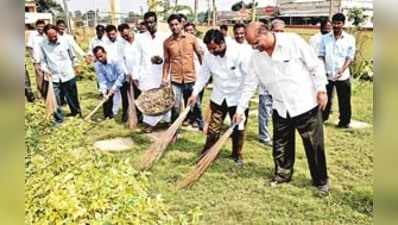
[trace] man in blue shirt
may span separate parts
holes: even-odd
[[[110,96],[103,106],[104,118],[113,118],[117,113],[120,107],[121,99],[121,92],[125,83],[126,77],[125,72],[123,68],[122,62],[114,59],[107,59],[107,53],[103,46],[97,46],[93,49],[93,53],[96,58],[96,62],[95,67],[96,72],[97,80],[99,84],[99,89],[102,94],[104,98]],[[123,105],[123,112],[128,111],[124,108],[128,106]]]

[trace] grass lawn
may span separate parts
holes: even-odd
[[[318,196],[316,189],[312,187],[305,155],[300,137],[296,134],[296,156],[295,173],[291,183],[272,189],[268,184],[274,168],[270,147],[265,147],[257,142],[257,101],[252,101],[244,152],[245,166],[239,169],[229,157],[231,153],[231,143],[225,145],[218,159],[191,189],[180,191],[175,190],[177,182],[192,169],[205,140],[205,136],[199,132],[182,129],[181,136],[175,145],[170,146],[164,156],[148,173],[150,195],[155,198],[160,195],[168,207],[168,211],[176,217],[182,213],[186,214],[193,210],[201,214],[199,224],[236,225],[293,224],[373,224],[373,156],[374,148],[373,127],[357,130],[341,130],[330,124],[325,126],[327,159],[332,193],[327,197]],[[83,148],[91,149],[96,140],[114,137],[131,137],[136,143],[135,147],[129,152],[108,155],[104,157],[131,161],[133,167],[140,161],[140,157],[151,142],[147,136],[139,132],[131,132],[121,123],[120,116],[113,120],[99,121],[88,133]],[[353,81],[353,119],[364,121],[373,125],[373,83]],[[95,80],[81,79],[78,84],[80,98],[83,114],[87,115],[99,102]],[[207,107],[211,90],[206,90],[202,107]],[[338,116],[337,103],[330,121],[336,121]],[[93,120],[102,120],[102,109],[94,115]],[[35,87],[32,66],[28,64],[33,87]],[[86,78],[88,73],[93,73],[84,70],[82,75]]]

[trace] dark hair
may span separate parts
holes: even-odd
[[[155,12],[149,11],[145,13],[144,16],[144,20],[149,19],[147,18],[154,17],[155,18],[155,22],[157,22],[157,16]]]
[[[105,30],[105,26],[100,24],[98,25],[97,25],[95,29],[97,30],[95,31]]]
[[[121,32],[126,29],[128,29],[129,31],[130,27],[128,24],[124,23],[122,24],[120,24],[117,29],[118,29],[119,32]]]
[[[332,22],[328,19],[324,19],[322,20],[321,20],[320,24],[320,28],[323,29],[327,24],[328,23]]]
[[[64,24],[66,27],[66,24],[64,20],[60,19],[61,20],[57,20],[56,23],[57,26],[61,24]]]
[[[172,14],[168,17],[167,22],[169,23],[174,20],[177,20],[180,24],[182,21],[182,17],[178,14]]]
[[[224,24],[222,25],[220,25],[220,30],[227,30],[228,32],[228,26]]]
[[[117,31],[116,27],[114,25],[110,24],[108,25],[107,25],[105,29],[107,33],[111,32],[112,31]]]
[[[205,44],[211,44],[209,43],[213,42],[217,44],[225,43],[225,41],[223,33],[219,30],[213,29],[211,29],[206,32],[206,33],[203,40]]]
[[[95,56],[96,54],[99,50],[100,50],[105,53],[106,53],[105,49],[103,49],[105,48],[99,45],[95,47],[94,46],[93,53]]]
[[[181,17],[181,19],[185,19],[183,20],[188,21],[188,19],[186,15],[182,13],[180,13],[177,15]]]
[[[51,29],[53,29],[58,32],[58,27],[55,25],[51,24],[47,24],[44,28],[43,32],[44,30],[44,33],[48,34],[46,33]]]
[[[233,26],[233,31],[234,31],[240,28],[246,28],[246,26],[242,23],[238,23]]]
[[[41,24],[45,24],[45,21],[40,19],[38,20],[37,20],[35,24],[37,25]]]
[[[332,20],[333,21],[340,21],[344,23],[345,23],[346,18],[345,17],[343,13],[337,13],[333,15]]]
[[[192,26],[195,30],[196,29],[196,25],[195,24],[191,22],[187,22],[184,26],[184,30],[186,27]]]

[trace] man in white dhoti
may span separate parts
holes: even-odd
[[[163,42],[168,38],[169,34],[160,32],[157,31],[157,15],[153,12],[147,12],[144,16],[144,22],[146,27],[148,31],[139,35],[139,38],[137,38],[137,58],[139,66],[134,78],[138,80],[138,88],[142,91],[146,91],[151,89],[160,87],[162,79],[162,69],[164,60],[163,57]],[[143,121],[145,125],[144,132],[148,133],[152,132],[153,128],[163,119],[167,122],[170,122],[170,112],[166,113],[166,114],[158,116],[153,116],[143,115]]]

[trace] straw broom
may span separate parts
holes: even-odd
[[[228,140],[234,129],[237,124],[234,124],[230,126],[230,127],[214,145],[209,149],[207,151],[202,157],[196,165],[194,169],[180,182],[177,184],[177,188],[180,189],[188,187],[191,187],[195,181],[199,180],[200,178],[205,172],[209,167],[211,164],[217,157],[222,147],[227,140]]]
[[[138,121],[137,117],[137,113],[135,105],[134,92],[133,82],[131,79],[129,83],[128,98],[128,104],[129,102],[128,111],[128,119],[127,124],[129,129],[133,130],[136,128]]]
[[[58,106],[57,105],[56,97],[54,91],[51,75],[47,74],[48,85],[46,99],[45,99],[47,110],[47,118],[50,118],[54,113],[57,109]]]
[[[143,170],[150,169],[157,160],[161,158],[167,147],[172,140],[178,129],[182,124],[185,118],[188,114],[190,110],[191,106],[189,105],[188,105],[171,126],[162,134],[158,140],[157,140],[151,145],[149,147],[144,154],[142,164],[140,165],[140,169]]]

